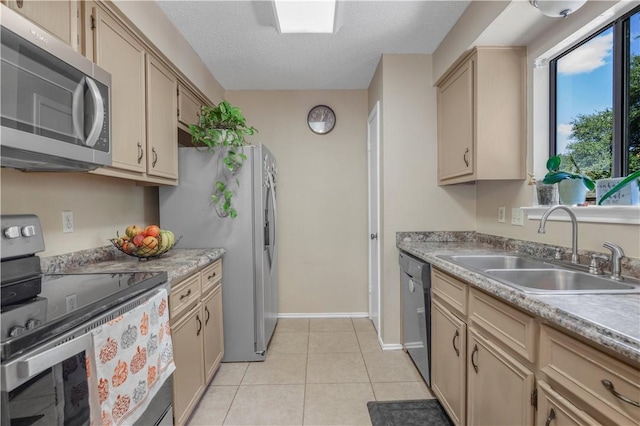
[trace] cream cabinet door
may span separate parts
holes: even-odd
[[[176,97],[177,87],[177,80],[174,74],[157,59],[151,55],[147,55],[147,141],[147,174],[155,176],[178,179],[177,144],[177,101]]]
[[[474,173],[474,125],[473,84],[474,60],[468,60],[441,85],[438,89],[437,109],[438,117],[438,175],[440,181]]]
[[[466,424],[465,416],[466,388],[465,384],[466,378],[465,370],[466,366],[466,324],[455,316],[446,308],[434,299],[432,303],[432,342],[431,367],[432,389],[456,426]]]
[[[75,1],[66,0],[48,1],[16,0],[9,0],[7,3],[8,7],[18,12],[49,32],[75,48],[77,41],[73,39],[77,33],[76,16],[77,5]]]
[[[182,128],[187,131],[190,124],[198,123],[201,107],[201,103],[194,94],[185,87],[180,84],[178,86],[178,121]]]
[[[145,52],[141,44],[119,23],[109,15],[98,7],[94,7],[92,11],[95,25],[93,37],[94,62],[112,74],[111,98],[112,138],[112,167],[137,172],[146,172],[146,158],[148,154],[146,150],[145,111]]]
[[[538,406],[536,422],[536,426],[597,426],[601,425],[588,415],[577,408],[567,400],[557,393],[544,381],[538,381]]]
[[[533,425],[534,417],[533,407],[531,400],[534,387],[534,374],[528,369],[488,340],[478,334],[474,327],[469,327],[468,344],[469,351],[467,368],[468,374],[468,425],[519,425],[524,426]]]
[[[207,384],[212,377],[220,364],[223,354],[224,341],[223,336],[222,299],[222,286],[218,285],[203,301],[204,311],[204,370]]]
[[[202,369],[203,361],[203,334],[202,305],[199,303],[186,314],[172,325],[172,339],[176,369],[174,373],[174,393],[173,406],[175,423],[181,425],[185,423],[193,408],[197,403],[204,388],[204,377]]]

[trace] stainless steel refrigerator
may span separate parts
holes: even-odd
[[[224,248],[222,286],[224,330],[224,362],[249,361],[261,361],[265,359],[267,346],[275,328],[278,310],[277,225],[276,194],[277,170],[275,158],[265,146],[261,144],[243,148],[243,152],[247,157],[237,176],[238,184],[232,177],[230,185],[234,193],[232,201],[238,213],[236,218],[220,217],[213,205],[212,198],[216,183],[225,171],[219,160],[221,150],[213,154],[203,149],[180,147],[179,152],[179,187],[163,187],[159,188],[160,214],[160,226],[173,231],[180,239],[178,248]]]

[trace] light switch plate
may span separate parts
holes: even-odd
[[[511,223],[512,225],[519,226],[523,226],[523,213],[522,209],[518,208],[512,208]]]
[[[63,211],[62,214],[63,229],[63,233],[70,233],[74,232],[74,230],[73,213],[70,211]]]
[[[504,206],[502,206],[498,208],[498,222],[501,223],[505,223],[506,219],[506,210]]]

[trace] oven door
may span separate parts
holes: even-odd
[[[37,349],[8,362],[3,362],[2,369],[1,412],[2,426],[55,425],[88,425],[90,418],[85,352],[90,349],[92,342],[92,334],[86,334],[51,348]]]

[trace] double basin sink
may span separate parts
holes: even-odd
[[[608,294],[631,293],[640,293],[640,282],[627,278],[622,281],[612,279],[605,275],[595,275],[523,255],[439,255],[442,259],[482,274],[498,281],[527,293],[563,294],[598,293]]]

